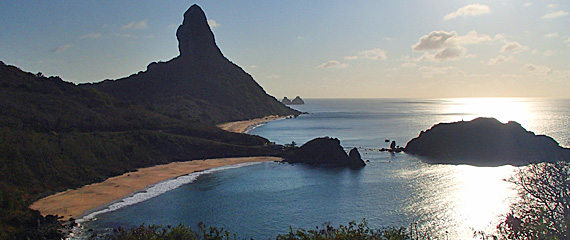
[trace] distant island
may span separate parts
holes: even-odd
[[[537,135],[523,128],[519,123],[512,121],[504,124],[493,118],[478,118],[471,121],[464,121],[449,123],[440,123],[425,131],[421,132],[419,136],[409,141],[404,149],[406,153],[419,156],[425,161],[431,163],[460,164],[467,164],[481,166],[490,166],[511,165],[520,166],[538,162],[570,161],[570,149],[561,147],[553,138],[543,135]]]
[[[281,102],[285,105],[303,105],[305,104],[304,100],[297,96],[297,97],[292,100],[291,100],[286,97],[283,98]]]

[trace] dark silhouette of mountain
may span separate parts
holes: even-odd
[[[118,80],[107,80],[100,83],[89,85],[120,99],[152,106],[160,109],[167,114],[174,116],[184,115],[206,123],[216,123],[262,117],[269,115],[299,115],[298,111],[288,108],[273,97],[268,95],[254,79],[241,68],[225,58],[215,42],[214,36],[207,22],[206,16],[199,6],[193,5],[185,12],[183,23],[179,27],[176,34],[179,44],[180,55],[166,62],[152,63],[148,65],[147,70]]]
[[[493,118],[478,118],[468,122],[441,123],[434,126],[408,142],[405,148],[406,153],[420,156],[423,160],[433,163],[464,164],[486,166],[515,165],[519,166],[537,162],[545,162],[566,161],[570,160],[570,149],[562,148],[553,138],[543,135],[536,135],[532,132],[525,130],[519,123],[511,121],[504,124]]]
[[[13,66],[8,66],[0,61],[0,153],[0,181],[7,181],[19,187],[31,188],[34,193],[42,194],[46,190],[64,190],[69,187],[76,187],[99,179],[105,176],[120,174],[135,168],[169,162],[218,157],[264,155],[274,153],[264,148],[268,140],[256,136],[226,132],[212,125],[192,121],[191,119],[168,116],[153,108],[125,102],[91,88],[82,88],[62,80],[58,77],[48,77],[24,72]]]
[[[79,87],[71,83],[65,82],[58,77],[44,77],[41,73],[35,74],[25,72],[14,66],[8,66],[0,61],[0,203],[0,239],[43,239],[41,231],[51,217],[42,217],[39,212],[28,209],[28,205],[34,200],[56,192],[96,182],[140,168],[177,161],[226,157],[278,155],[278,151],[267,147],[269,141],[260,137],[224,131],[211,124],[200,123],[182,115],[170,116],[153,107],[124,101],[92,88]],[[49,230],[58,231],[56,222]],[[43,227],[37,228],[41,222]]]

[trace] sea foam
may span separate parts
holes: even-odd
[[[239,164],[213,168],[204,171],[191,173],[190,174],[167,180],[150,186],[146,189],[135,193],[116,202],[111,203],[102,209],[90,213],[75,221],[78,223],[95,220],[97,215],[118,210],[119,209],[142,202],[155,197],[186,184],[194,182],[199,176],[225,170],[243,167],[258,164],[261,162],[248,162]]]

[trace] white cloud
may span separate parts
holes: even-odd
[[[508,42],[502,47],[501,52],[506,53],[518,53],[529,50],[530,49],[526,46],[524,46],[517,42]]]
[[[419,42],[415,44],[412,48],[415,51],[422,51],[437,50],[442,49],[450,45],[450,44],[447,40],[458,35],[455,31],[450,32],[440,31],[432,31],[429,35],[425,35],[420,38]]]
[[[360,55],[367,59],[378,60],[383,60],[387,59],[386,53],[385,51],[380,49],[381,48],[374,48],[376,49],[367,50],[359,52]]]
[[[452,46],[454,47],[450,47],[446,48],[439,52],[435,54],[434,59],[437,60],[441,61],[457,59],[465,56],[467,52],[467,49],[461,46]]]
[[[551,9],[553,9],[557,8],[557,5],[555,4],[548,4],[547,7]]]
[[[347,60],[354,60],[358,59],[358,56],[345,56],[344,59]]]
[[[379,48],[373,48],[375,49],[366,50],[358,52],[358,55],[356,55],[344,56],[344,60],[349,60],[347,61],[361,59],[380,60],[386,60],[387,56],[385,51]]]
[[[259,66],[255,65],[250,65],[249,68],[254,69],[259,68]]]
[[[449,39],[454,41],[455,43],[463,45],[474,44],[480,44],[485,42],[489,42],[493,40],[489,35],[482,35],[478,34],[475,30],[472,30],[465,35],[463,36],[458,36],[455,38]]]
[[[527,64],[520,69],[521,71],[537,75],[548,75],[552,74],[554,70],[551,68],[546,66],[530,64]]]
[[[494,36],[494,40],[499,41],[504,43],[508,43],[507,36],[506,36],[503,34],[497,34]]]
[[[465,36],[460,36],[454,31],[449,32],[443,31],[434,31],[429,34],[422,36],[418,42],[411,48],[415,51],[422,51],[426,53],[416,61],[433,60],[441,61],[458,59],[464,57],[471,57],[474,55],[469,55],[467,49],[462,45],[479,44],[494,41],[489,35],[478,34],[476,31],[469,31]],[[429,51],[437,51],[435,54],[429,53]]]
[[[513,61],[514,61],[514,57],[512,56],[508,56],[500,55],[495,58],[493,58],[487,61],[483,61],[484,64],[491,65],[497,65],[508,62]]]
[[[471,4],[456,10],[456,11],[446,15],[443,20],[450,20],[456,18],[460,16],[474,16],[484,14],[489,14],[490,12],[490,7],[486,5],[476,4]]]
[[[208,20],[207,21],[207,22],[211,29],[212,28],[218,27],[221,25],[215,21],[216,20],[210,19]]]
[[[72,46],[69,44],[67,44],[53,49],[50,49],[49,52],[56,53],[62,52],[66,50]]]
[[[532,6],[534,4],[531,2],[525,2],[523,6],[526,7]]]
[[[561,11],[552,12],[547,14],[541,17],[544,19],[552,19],[562,17],[568,15],[569,13],[565,11],[559,10]]]
[[[101,34],[99,33],[88,33],[88,34],[81,36],[80,35],[80,39],[93,39],[100,38],[101,36]]]
[[[139,22],[133,21],[127,24],[122,26],[121,29],[137,29],[135,30],[145,29],[148,27],[147,23],[147,19],[143,19],[145,20],[137,21]]]
[[[552,38],[557,37],[560,35],[557,33],[551,33],[547,34],[543,37],[546,38]]]
[[[344,68],[348,66],[348,64],[339,62],[340,61],[332,60],[327,62],[326,62],[316,67],[319,68]]]

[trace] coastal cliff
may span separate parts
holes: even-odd
[[[493,118],[478,118],[471,121],[465,121],[450,123],[440,123],[425,131],[421,132],[419,136],[409,141],[404,149],[406,153],[419,156],[425,161],[432,163],[465,164],[485,166],[514,165],[519,166],[537,162],[545,162],[566,161],[570,160],[570,149],[562,148],[553,138],[543,135],[537,135],[525,129],[518,123],[512,121],[504,124]]]

